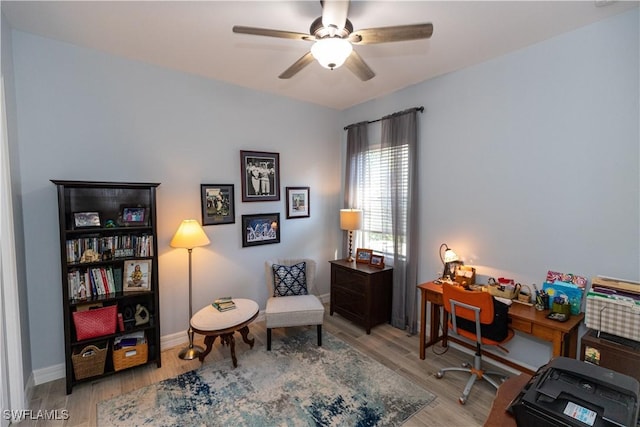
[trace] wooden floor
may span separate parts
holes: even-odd
[[[496,392],[486,381],[476,382],[465,406],[459,405],[458,398],[469,376],[463,372],[449,372],[440,381],[433,376],[441,367],[458,366],[463,362],[470,361],[471,357],[451,347],[443,354],[439,355],[444,349],[439,346],[428,348],[426,360],[420,360],[418,353],[419,347],[418,336],[409,336],[404,332],[385,324],[375,327],[368,336],[364,330],[336,314],[332,316],[325,314],[324,330],[340,338],[395,371],[435,394],[438,398],[407,421],[403,426],[433,426],[464,427],[483,426]],[[162,368],[158,369],[155,365],[136,368],[92,382],[84,383],[74,387],[72,394],[66,396],[64,378],[35,387],[29,410],[33,411],[44,410],[68,410],[69,418],[63,421],[24,420],[19,426],[96,426],[96,403],[200,367],[200,361],[184,361],[176,357],[181,347],[176,347],[162,352]],[[213,350],[207,357],[205,364],[225,359],[231,363],[229,348],[220,346],[218,339]],[[264,321],[252,323],[250,335],[256,339],[255,346],[266,346],[266,333]],[[240,339],[236,339],[237,363],[242,364],[242,353],[252,350]],[[273,330],[274,341],[285,335],[299,332],[298,328]],[[202,344],[201,336],[196,342]]]

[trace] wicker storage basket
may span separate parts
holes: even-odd
[[[72,362],[76,379],[79,380],[95,376],[102,375],[104,371],[108,347],[105,342],[104,348],[100,348],[95,345],[89,345],[83,348],[80,352],[72,354]]]
[[[113,350],[113,360],[114,370],[117,371],[146,363],[148,356],[148,346],[146,342],[144,343]]]
[[[491,295],[509,299],[513,299],[518,297],[520,289],[520,284],[508,286],[493,283],[489,283],[486,287],[488,291]]]
[[[532,292],[530,287],[526,284],[521,287],[517,297],[518,301],[525,303],[531,303]],[[524,287],[525,290],[526,288],[526,292],[522,292]]]

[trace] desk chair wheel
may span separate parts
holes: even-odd
[[[458,399],[459,404],[464,405],[466,404],[467,398],[462,396]]]

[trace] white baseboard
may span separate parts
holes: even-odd
[[[59,379],[65,377],[65,367],[64,363],[61,363],[47,367],[34,370],[30,376],[28,383],[31,387],[36,386],[41,384]]]

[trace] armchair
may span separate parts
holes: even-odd
[[[319,299],[314,294],[315,286],[316,262],[310,259],[282,259],[275,261],[265,261],[265,274],[270,296],[267,301],[265,312],[265,316],[267,332],[267,350],[271,351],[272,333],[272,328],[317,325],[317,340],[318,346],[322,346],[322,328],[324,313],[324,307]]]

